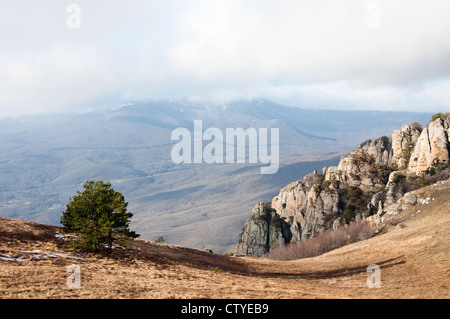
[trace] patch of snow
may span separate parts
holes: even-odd
[[[12,256],[5,254],[3,254],[1,255],[6,257],[0,257],[0,260],[12,261],[21,262],[25,262],[30,261],[29,259],[15,258],[10,257]]]
[[[27,259],[16,258],[15,261],[20,262],[26,262],[31,260]]]
[[[0,260],[13,261],[15,261],[15,259],[10,257],[0,257]]]
[[[33,260],[34,259],[39,260],[43,258],[68,258],[72,259],[83,260],[83,258],[81,257],[72,256],[62,253],[55,253],[57,252],[50,253],[46,251],[43,252],[43,251],[36,249],[32,250],[22,250],[21,253],[30,254]],[[30,261],[29,259],[13,258],[9,255],[5,254],[1,254],[0,260],[13,261],[17,261],[19,262]]]
[[[110,247],[106,244],[103,244],[104,249],[105,248],[106,248]],[[111,249],[115,249],[116,248],[113,244],[111,247]]]
[[[74,259],[81,260],[84,258],[72,256],[62,253],[52,253],[55,255],[61,257]]]
[[[62,239],[60,238],[75,237],[77,236],[70,234],[61,234],[57,233],[56,235],[55,233],[55,238]]]
[[[44,258],[56,258],[58,257],[54,254],[49,253],[46,251],[45,250],[44,255],[45,253]]]
[[[31,251],[27,251],[23,250],[20,252],[25,253],[39,253],[42,251],[35,249]]]
[[[422,205],[426,204],[430,204],[429,203],[431,199],[432,198],[428,197],[424,199],[418,199],[418,202],[422,204]]]

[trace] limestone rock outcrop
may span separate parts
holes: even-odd
[[[236,249],[236,255],[238,256],[253,255],[260,256],[269,251],[271,246],[272,247],[278,246],[290,242],[292,236],[290,232],[289,226],[276,212],[271,206],[270,203],[259,203],[253,208],[251,217],[246,221]]]
[[[339,212],[339,197],[338,190],[330,183],[327,190],[321,190],[323,175],[316,172],[306,176],[302,181],[292,183],[281,189],[279,195],[272,200],[272,206],[278,213],[283,218],[289,223],[292,236],[292,240],[297,241],[308,240],[313,234],[321,229],[332,226],[333,221]]]
[[[256,205],[245,225],[237,246],[236,255],[262,255],[275,246],[290,242],[307,240],[322,230],[337,227],[352,220],[358,214],[365,218],[373,216],[379,219],[386,213],[392,214],[411,205],[415,199],[411,196],[403,199],[405,189],[397,186],[400,182],[410,178],[414,181],[438,167],[443,167],[449,172],[450,152],[450,130],[449,115],[432,120],[424,129],[418,122],[402,126],[401,130],[395,130],[391,137],[382,137],[364,142],[353,152],[342,157],[338,165],[333,167],[324,167],[322,173],[314,172],[305,176],[302,180],[293,182],[281,189],[279,194],[269,203],[260,203]]]
[[[419,175],[425,173],[430,167],[449,162],[450,129],[449,120],[439,118],[429,124],[429,126],[424,129],[419,137],[413,150],[408,165],[408,169],[409,173]]]
[[[392,158],[389,164],[391,165],[395,165],[400,168],[404,168],[408,166],[409,159],[413,148],[416,144],[419,137],[422,131],[422,126],[418,124],[414,125],[403,125],[401,130],[395,130],[392,135]]]

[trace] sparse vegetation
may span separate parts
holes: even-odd
[[[161,236],[159,237],[158,238],[155,242],[158,243],[164,243],[165,241],[165,239]]]
[[[383,136],[378,139],[382,144],[381,151],[384,152],[385,150],[389,150],[392,146],[391,144],[391,140],[390,138],[386,136]]]
[[[360,147],[363,147],[371,143],[372,141],[372,139],[368,139],[366,140],[360,144]]]
[[[319,173],[314,175],[314,182],[313,187],[316,192],[319,193],[322,191],[322,183],[323,183],[325,179],[325,175],[323,174],[319,174]]]
[[[412,122],[414,123],[411,123],[410,128],[411,126],[411,130],[416,131],[420,132],[418,133],[422,132],[423,128],[423,127],[420,123],[416,122]]]
[[[423,176],[409,176],[407,177],[401,174],[397,175],[393,181],[394,184],[396,184],[394,191],[394,197],[400,192],[404,194],[412,191],[435,183],[450,178],[450,169],[448,164],[441,164],[441,165],[434,167],[428,169]]]
[[[375,163],[370,166],[368,173],[372,175],[377,177],[382,184],[387,184],[389,177],[390,174],[394,171],[395,171],[395,167],[377,163]]]
[[[370,200],[370,196],[364,193],[359,187],[349,186],[350,187],[340,189],[339,193],[340,193],[341,202],[340,204],[342,213],[339,218],[343,223],[347,224],[354,220],[357,214],[365,212],[367,209],[367,205]]]
[[[374,232],[370,225],[359,217],[346,227],[340,227],[336,230],[330,229],[317,233],[308,241],[292,242],[286,245],[279,246],[273,249],[264,256],[268,258],[279,260],[292,260],[317,256],[351,243],[367,239],[373,236]]]
[[[413,148],[414,145],[410,142],[406,142],[403,150],[402,153],[403,166],[400,168],[403,169],[407,168],[408,164],[409,163]]]
[[[332,179],[326,180],[324,179],[321,185],[321,190],[324,191],[329,191],[331,190],[331,186],[334,185],[336,189],[337,181],[336,175],[334,175],[330,178]]]
[[[396,174],[392,181],[393,184],[398,184],[400,183],[407,178],[405,175],[401,174]]]
[[[259,219],[262,220],[268,220],[268,219],[270,215],[273,210],[271,204],[271,202],[267,201],[269,202],[265,202],[263,208],[263,214],[259,216]]]
[[[270,220],[270,224],[271,226],[273,225],[279,228],[281,228],[284,220],[284,218],[282,218],[278,215],[276,215]]]
[[[435,114],[432,117],[431,122],[435,121],[435,120],[439,119],[439,118],[444,120],[445,119],[449,120],[450,118],[450,112],[447,112],[445,113],[440,112]]]
[[[363,163],[367,163],[371,165],[375,164],[376,161],[373,155],[371,155],[366,152],[362,150],[359,150],[352,154],[351,159],[353,165],[360,165]]]

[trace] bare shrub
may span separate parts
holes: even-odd
[[[315,240],[316,246],[315,244],[316,250],[314,255],[319,255],[325,252],[341,247],[347,243],[347,237],[346,232],[344,228],[339,228],[335,230],[330,229],[320,232],[318,236],[316,236]]]
[[[366,221],[361,219],[362,218],[356,218],[356,220],[348,226],[347,230],[347,234],[349,238],[350,243],[359,241],[367,239],[373,236],[374,232],[372,228]]]
[[[270,259],[283,260],[292,260],[317,256],[351,243],[367,239],[374,235],[374,231],[368,223],[360,218],[356,218],[354,222],[350,223],[347,227],[341,227],[337,229],[327,229],[315,234],[310,240],[298,242],[294,242],[276,247],[263,256]]]

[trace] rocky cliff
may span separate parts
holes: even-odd
[[[450,153],[450,128],[449,115],[438,113],[425,128],[416,122],[409,125],[405,125],[399,130],[395,130],[391,137],[384,136],[374,140],[365,141],[353,152],[342,157],[337,167],[323,167],[322,172],[314,172],[305,176],[302,180],[293,182],[281,189],[279,195],[267,203],[258,203],[252,211],[252,215],[246,222],[236,248],[236,255],[261,255],[269,251],[273,247],[294,241],[302,241],[307,240],[322,230],[349,223],[358,215],[377,223],[381,222],[385,213],[392,214],[412,204],[414,197],[403,195],[423,186],[450,177],[449,163]]]
[[[292,236],[289,224],[282,219],[280,217],[272,207],[270,202],[265,203],[259,203],[253,208],[251,216],[245,225],[239,241],[236,253],[238,255],[257,255],[259,256],[269,251],[271,246],[272,247],[290,242]]]

